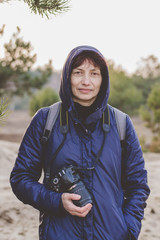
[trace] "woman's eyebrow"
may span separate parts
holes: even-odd
[[[90,71],[99,71],[101,70],[97,67],[93,67],[95,68],[90,69]],[[75,70],[79,70],[84,71],[84,69],[80,67],[77,67],[72,70],[74,71]]]
[[[91,69],[91,71],[100,71],[100,69],[95,67],[96,68]]]
[[[85,71],[81,68],[77,67],[78,68],[75,68],[71,71],[77,71],[77,70],[81,71]]]

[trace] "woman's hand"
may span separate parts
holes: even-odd
[[[85,217],[91,209],[92,208],[92,204],[89,203],[82,207],[80,207],[76,206],[73,202],[73,200],[78,200],[82,197],[80,195],[68,193],[63,193],[62,196],[62,200],[63,206],[67,212],[68,211],[71,215],[73,215],[81,217]]]

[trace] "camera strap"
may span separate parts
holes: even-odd
[[[45,180],[47,185],[51,184],[50,183],[51,171],[53,164],[54,160],[59,152],[62,148],[66,139],[66,136],[69,130],[68,123],[68,112],[64,109],[63,104],[61,104],[60,111],[60,130],[64,137],[63,136],[63,140],[55,152],[51,160],[46,169],[45,174]],[[102,128],[104,132],[104,136],[102,144],[99,150],[94,163],[92,167],[88,168],[85,168],[75,167],[75,169],[80,170],[93,170],[95,167],[100,157],[103,150],[104,145],[107,133],[110,131],[110,119],[109,108],[107,104],[107,107],[105,111],[103,112],[102,119]]]
[[[45,141],[44,148],[50,136],[50,133],[60,111],[60,130],[64,137],[62,142],[58,148],[55,152],[50,163],[47,164],[47,168],[45,172],[45,176],[46,182],[48,182],[49,184],[50,179],[51,171],[54,160],[56,156],[59,152],[63,146],[66,139],[67,132],[69,131],[68,120],[68,113],[61,102],[54,104],[54,106],[49,110],[53,113],[51,114],[47,117],[51,119],[50,115],[52,116],[52,120],[53,122],[51,124],[51,120],[49,121],[51,126],[48,127],[47,138],[46,136]],[[104,136],[102,144],[98,152],[94,163],[92,167],[88,168],[78,168],[77,166],[77,169],[89,170],[93,170],[95,167],[100,157],[103,150],[104,145],[107,134],[110,130],[110,120],[109,105],[107,105],[107,107],[103,113],[102,118],[102,128],[104,132]],[[120,138],[121,145],[122,149],[122,154],[124,151],[125,134],[126,130],[126,114],[122,112],[115,108],[113,108],[114,110],[116,122],[117,127]]]

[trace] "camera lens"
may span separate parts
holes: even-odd
[[[75,185],[76,186],[69,190],[70,194],[71,193],[77,194],[81,196],[80,200],[75,200],[73,201],[75,205],[80,206],[80,207],[84,206],[89,203],[92,203],[92,200],[90,195],[88,191],[82,181],[80,181]]]

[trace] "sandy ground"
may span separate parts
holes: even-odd
[[[0,240],[24,240],[38,239],[38,211],[22,203],[14,196],[10,187],[9,180],[10,172],[13,167],[19,144],[4,141],[0,141]]]
[[[9,176],[15,160],[19,145],[19,143],[15,143],[15,141],[19,142],[22,137],[24,133],[24,130],[30,121],[30,117],[28,117],[27,113],[20,113],[16,113],[11,115],[12,117],[3,128],[0,133],[0,200],[0,240],[38,240],[38,227],[39,215],[38,211],[29,206],[22,203],[14,196],[11,190],[9,182]],[[146,167],[148,171],[148,175],[149,185],[151,189],[151,194],[147,202],[147,207],[145,210],[145,217],[142,223],[142,230],[140,235],[139,240],[160,240],[160,190],[159,186],[160,182],[160,154],[150,153],[145,153],[144,155],[146,162]],[[11,140],[13,142],[5,141],[6,138]],[[142,130],[142,126],[141,128],[138,121],[138,127]],[[18,118],[21,123],[18,124]],[[16,118],[16,125],[14,122]],[[18,131],[16,131],[18,125]],[[18,139],[16,136],[18,133]],[[3,137],[7,135],[7,138]]]

